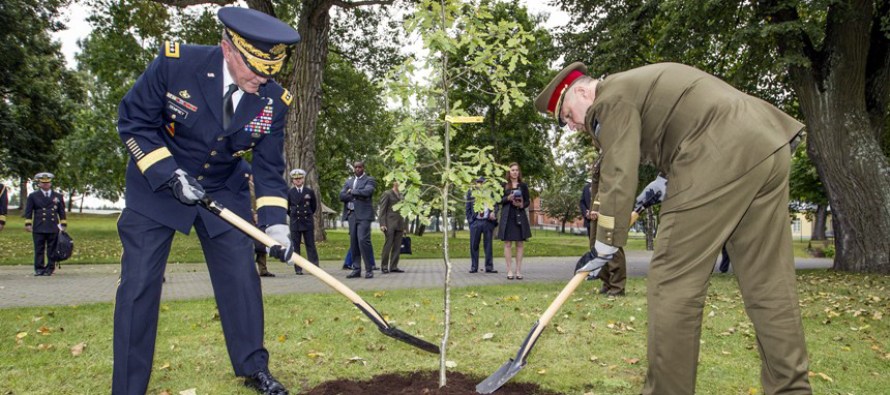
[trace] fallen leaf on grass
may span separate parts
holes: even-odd
[[[306,355],[310,358],[315,359],[319,357],[323,357],[324,355],[324,353],[312,351],[311,351]]]
[[[639,363],[640,359],[636,358],[623,358],[625,362],[626,362],[629,364],[634,365],[638,363]]]
[[[86,342],[82,342],[78,344],[72,347],[71,347],[70,351],[73,356],[79,356],[82,354],[86,347]]]
[[[17,332],[16,338],[17,342],[21,341],[24,338],[28,336],[28,332],[19,332],[18,334]]]
[[[379,292],[376,292],[372,295],[376,298],[381,298],[387,293],[384,291],[377,291]]]
[[[596,362],[600,359],[597,356],[593,355],[594,356],[590,356],[589,359],[592,362]]]
[[[45,326],[42,326],[36,331],[42,335],[46,336],[51,334],[51,329],[50,329]]]
[[[367,363],[363,358],[356,356],[353,357],[348,359],[348,363],[361,363],[363,366],[367,364]]]
[[[457,367],[457,363],[454,361],[449,360],[445,362],[445,366],[448,368],[455,368]]]
[[[284,343],[287,339],[287,335],[285,334],[281,334],[283,335],[279,335],[277,339],[279,343]]]
[[[179,392],[179,395],[197,395],[196,388],[191,388]]]
[[[38,344],[37,349],[40,350],[47,351],[52,349],[55,347],[51,344],[46,344],[40,343],[42,344]]]
[[[829,382],[833,382],[833,379],[825,374],[821,372],[814,372],[810,371],[808,374],[809,377],[815,377],[817,376],[824,380]]]
[[[159,370],[166,370],[170,368],[170,366],[171,366],[169,362],[166,362],[157,369]]]
[[[489,340],[493,338],[494,336],[494,334],[492,333],[485,333],[482,337],[483,340]]]

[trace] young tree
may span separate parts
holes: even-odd
[[[487,177],[485,187],[474,194],[477,208],[493,204],[501,191],[498,182],[504,171],[503,166],[496,163],[491,154],[492,147],[467,147],[462,153],[451,154],[452,130],[460,134],[462,118],[469,115],[461,103],[448,100],[455,82],[471,72],[487,72],[493,88],[490,99],[505,113],[527,101],[520,89],[524,84],[512,79],[516,65],[527,63],[526,54],[533,37],[518,24],[504,21],[497,23],[493,21],[490,1],[422,0],[407,21],[407,32],[421,37],[426,55],[417,61],[408,59],[390,73],[386,86],[392,100],[409,109],[412,102],[419,103],[422,110],[408,113],[396,127],[392,144],[384,151],[383,156],[393,167],[385,177],[386,183],[395,180],[405,186],[404,201],[396,207],[403,215],[427,219],[432,207],[441,207],[443,219],[443,259],[445,268],[443,337],[440,348],[440,386],[446,385],[447,347],[450,330],[450,286],[452,266],[448,252],[449,235],[447,217],[454,209],[453,190],[455,186],[469,186],[478,175]],[[458,51],[468,51],[464,62],[448,62]],[[418,76],[418,67],[429,72],[428,83]],[[421,169],[432,169],[433,178],[422,179]],[[432,192],[430,202],[421,199],[427,191]]]

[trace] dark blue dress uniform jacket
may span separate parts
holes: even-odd
[[[59,233],[58,224],[67,225],[65,208],[63,196],[59,192],[52,191],[50,197],[45,196],[43,190],[38,190],[29,194],[26,201],[25,209],[23,215],[25,218],[25,225],[32,225],[32,233]]]
[[[199,214],[212,238],[230,229],[230,225],[206,210],[180,203],[165,184],[179,167],[197,179],[210,196],[246,220],[251,221],[250,200],[248,182],[251,166],[240,157],[247,152],[253,151],[253,170],[257,200],[258,226],[286,223],[287,185],[282,175],[284,171],[283,143],[286,114],[293,95],[271,80],[255,94],[244,93],[236,109],[229,128],[223,131],[223,56],[220,46],[194,46],[168,42],[121,102],[119,109],[119,134],[131,156],[126,173],[126,206],[131,209],[164,225],[187,234]]]
[[[298,193],[296,187],[292,187],[288,192],[288,210],[290,217],[290,229],[293,231],[303,231],[314,230],[314,214],[317,209],[317,205],[315,192],[310,188],[303,186],[302,193]]]

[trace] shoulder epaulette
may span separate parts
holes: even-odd
[[[286,89],[282,88],[283,90],[282,97],[281,95],[281,100],[283,101],[286,106],[291,106],[290,105],[293,100],[293,95]]]
[[[169,58],[180,58],[180,44],[177,42],[169,41],[165,41],[164,48],[165,56]]]

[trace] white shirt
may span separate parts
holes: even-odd
[[[229,71],[228,65],[224,57],[223,59],[223,76],[222,95],[224,96],[228,90],[229,85],[235,83],[234,79],[231,75]],[[240,88],[232,94],[233,111],[233,115],[236,111],[239,103],[244,93]]]

